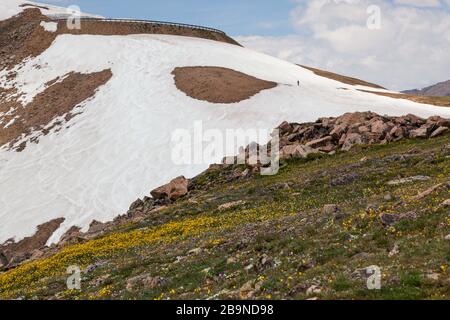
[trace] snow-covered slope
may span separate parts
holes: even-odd
[[[56,241],[70,226],[77,225],[86,229],[92,220],[107,221],[125,212],[134,200],[149,194],[150,190],[179,175],[192,177],[208,167],[207,163],[191,165],[174,165],[171,156],[171,134],[177,129],[193,130],[195,121],[203,120],[204,129],[219,129],[250,128],[271,129],[285,120],[298,122],[311,121],[323,116],[335,116],[352,111],[373,111],[381,114],[400,115],[411,113],[423,116],[438,115],[450,117],[450,109],[417,104],[406,100],[399,100],[362,92],[356,89],[375,90],[367,87],[355,87],[317,76],[312,72],[284,61],[234,45],[195,38],[161,35],[102,36],[86,35],[60,35],[48,50],[38,57],[28,60],[18,72],[16,85],[24,95],[24,101],[30,101],[45,88],[44,84],[71,71],[89,73],[111,68],[113,76],[99,91],[95,97],[84,103],[83,113],[71,121],[67,128],[41,138],[39,144],[30,144],[20,153],[0,149],[0,243],[12,237],[18,240],[34,233],[38,225],[59,217],[66,217],[65,222],[49,241]],[[250,99],[231,105],[213,104],[192,99],[177,89],[171,72],[174,68],[183,66],[219,66],[233,69],[261,79],[280,83],[276,88],[263,91]]]
[[[0,20],[4,20],[13,16],[23,11],[27,7],[23,7],[23,5],[29,5],[28,7],[34,6],[40,8],[42,14],[47,15],[63,15],[68,13],[68,9],[60,7],[28,1],[18,0],[1,0],[0,5]],[[102,17],[100,16],[81,13],[82,16],[91,17]]]

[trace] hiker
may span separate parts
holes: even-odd
[[[297,85],[300,86],[300,81],[297,81]]]

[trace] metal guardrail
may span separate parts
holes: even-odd
[[[160,21],[146,20],[126,19],[104,18],[84,17],[82,16],[78,18],[82,21],[87,21],[110,22],[115,22],[136,23],[147,24],[159,26],[170,26],[190,29],[207,31],[217,33],[222,35],[226,35],[226,33],[220,30],[212,28],[202,26],[170,22]],[[72,16],[68,15],[64,15],[47,15],[51,21],[59,21],[66,20]]]

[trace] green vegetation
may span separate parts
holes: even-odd
[[[212,168],[194,181],[197,187],[189,196],[162,210],[149,213],[145,220],[120,226],[101,238],[65,248],[52,257],[29,263],[0,275],[0,298],[119,299],[202,299],[210,298],[303,299],[315,297],[321,299],[450,299],[450,241],[444,239],[450,232],[450,209],[441,205],[450,195],[448,188],[442,188],[419,200],[415,196],[433,186],[450,181],[450,149],[448,136],[430,140],[407,140],[387,145],[355,148],[349,152],[285,163],[277,176],[257,176],[242,180],[228,180],[235,168]],[[81,291],[67,291],[65,268],[76,263],[84,268]],[[365,279],[357,271],[373,265],[380,266],[382,290],[368,290]],[[400,214],[414,211],[417,216],[386,227],[381,223],[380,213]],[[429,176],[429,180],[393,185],[388,181],[418,175]],[[332,214],[321,209],[328,204],[336,204],[341,211]],[[133,286],[131,279],[139,276],[159,281],[137,281]],[[226,209],[221,205],[235,203]]]

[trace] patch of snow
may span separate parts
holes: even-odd
[[[5,20],[20,13],[20,12],[24,9],[18,6],[24,3],[24,1],[16,0],[2,0],[0,3],[0,20]]]
[[[9,18],[18,14],[27,8],[33,8],[30,6],[21,7],[21,5],[28,4],[36,6],[40,9],[41,13],[48,16],[56,16],[70,14],[71,11],[67,8],[34,2],[30,1],[16,0],[1,0],[0,5],[0,21],[5,20]],[[102,16],[83,13],[80,13],[81,16],[86,17],[102,18]]]
[[[14,118],[10,120],[7,124],[5,124],[3,128],[6,129],[10,126],[14,124],[18,117],[14,117]]]
[[[111,68],[113,76],[107,84],[100,88],[95,97],[82,103],[83,113],[71,120],[70,126],[56,134],[51,133],[41,138],[39,144],[30,144],[20,153],[0,149],[0,243],[12,237],[18,240],[33,234],[38,225],[59,217],[66,217],[65,221],[48,242],[56,242],[70,226],[77,225],[86,230],[92,220],[108,221],[125,212],[133,201],[148,194],[153,189],[180,175],[192,177],[207,169],[209,164],[175,165],[171,159],[171,133],[177,129],[187,129],[192,133],[196,121],[203,120],[204,129],[272,129],[283,121],[308,122],[324,116],[337,116],[346,112],[369,111],[396,116],[412,113],[425,117],[435,115],[450,117],[450,108],[442,108],[361,92],[355,87],[324,78],[293,64],[238,46],[203,39],[163,35],[102,36],[86,35],[60,35],[50,48],[41,55],[26,62],[18,72],[17,81],[20,92],[30,102],[43,88],[45,83],[70,72],[92,73]],[[234,69],[261,79],[280,83],[277,87],[260,93],[247,100],[234,104],[213,104],[188,97],[177,89],[171,72],[174,68],[184,66],[216,66]],[[39,69],[32,67],[37,64],[43,66]],[[217,156],[218,162],[225,153]]]
[[[43,21],[39,24],[44,28],[45,31],[54,33],[55,32],[57,31],[58,25],[56,22],[47,22]]]

